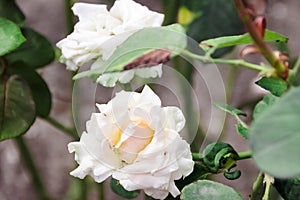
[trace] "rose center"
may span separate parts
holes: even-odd
[[[154,134],[154,130],[150,128],[148,124],[146,122],[142,121],[131,121],[126,127],[125,129],[119,129],[117,133],[116,134],[116,139],[113,143],[115,150],[119,155],[121,159],[127,163],[132,163],[140,152],[147,147],[147,146],[152,140]]]

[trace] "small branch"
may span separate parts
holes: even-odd
[[[74,21],[74,17],[71,7],[72,9],[73,3],[74,5],[74,0],[65,0],[65,17],[67,32],[67,34],[69,34],[73,31]]]
[[[80,182],[80,194],[79,199],[82,200],[88,200],[88,190],[89,186],[88,188],[88,183],[87,179],[83,179],[85,180],[79,180]]]
[[[252,152],[250,151],[246,151],[244,152],[240,152],[239,151],[237,160],[242,160],[247,159],[252,157]],[[198,161],[204,160],[203,159],[203,155],[199,153],[192,153],[192,156],[193,160]]]
[[[256,70],[262,72],[269,71],[270,69],[266,67],[259,65],[254,64],[238,59],[240,60],[224,59],[216,59],[208,58],[204,56],[198,55],[188,51],[184,51],[181,53],[191,58],[193,58],[197,60],[201,61],[205,63],[215,63],[230,64],[234,66],[242,66],[251,69]]]
[[[244,151],[246,152],[242,152],[238,153],[238,159],[236,160],[242,160],[252,158],[252,152],[250,151]]]
[[[20,153],[27,168],[29,173],[30,173],[34,186],[40,197],[39,199],[46,200],[50,200],[48,193],[45,188],[38,172],[38,170],[31,155],[30,151],[26,143],[23,139],[22,137],[16,137],[15,140],[18,147]]]
[[[264,194],[262,198],[262,200],[271,200],[270,197],[271,189],[272,185],[274,182],[274,178],[266,174],[265,174],[264,178],[265,188]]]
[[[73,137],[75,140],[79,140],[80,138],[77,133],[76,130],[75,130],[71,128],[66,127],[66,126],[59,122],[55,119],[51,117],[46,117],[48,118],[42,118],[46,121],[61,131]]]
[[[130,83],[127,83],[123,84],[118,81],[117,84],[122,90],[127,91],[133,91],[133,90]]]
[[[0,55],[0,68],[1,66],[0,74],[1,76],[5,76],[7,71],[7,67],[8,68],[6,60],[2,57]]]
[[[192,157],[194,161],[201,161],[203,158],[203,156],[199,153],[192,153]]]
[[[167,25],[178,22],[177,21],[177,16],[179,8],[180,8],[181,2],[180,0],[163,0],[163,6],[165,17],[164,21],[164,25]]]
[[[246,27],[253,40],[256,44],[260,52],[266,59],[275,69],[277,73],[278,76],[284,79],[288,78],[288,68],[281,62],[279,58],[277,58],[271,49],[267,46],[258,30],[253,23],[242,1],[243,0],[234,0],[235,5],[240,15],[240,17],[242,21]]]
[[[250,200],[253,200],[262,199],[262,197],[263,197],[266,185],[264,183],[264,174],[261,172],[260,172],[257,177],[254,183],[253,183],[251,195]]]
[[[105,182],[103,182],[99,184],[98,191],[98,196],[99,198],[97,199],[102,200],[106,199],[105,198]]]

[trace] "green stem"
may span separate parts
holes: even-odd
[[[31,175],[32,181],[36,190],[40,196],[39,199],[46,200],[50,200],[48,193],[45,188],[38,172],[38,170],[31,155],[30,151],[26,143],[23,139],[22,137],[16,137],[15,140],[18,147],[19,151],[22,156],[24,162],[28,170],[28,171]]]
[[[265,192],[263,196],[262,200],[269,200],[269,197],[271,185],[270,183],[266,183],[265,190]]]
[[[88,183],[87,179],[83,179],[85,180],[80,180],[80,195],[79,199],[82,200],[88,200]]]
[[[257,178],[253,184],[250,200],[255,200],[262,199],[262,198],[264,194],[265,189],[264,178],[264,174],[261,172],[260,172],[257,177]]]
[[[241,160],[251,158],[252,156],[252,152],[250,151],[244,151],[246,152],[242,152],[238,153],[238,156],[237,160]],[[203,155],[199,153],[192,153],[192,156],[193,160],[197,161],[201,161],[203,159]]]
[[[192,89],[188,88],[183,84],[180,84],[180,89],[182,93],[183,99],[183,109],[185,114],[186,112],[186,120],[187,130],[190,134],[191,133],[196,130],[193,129],[193,125],[195,118],[194,116],[198,113],[195,112],[196,108],[190,103],[193,102],[192,95]],[[184,60],[179,57],[177,57],[173,59],[173,64],[174,68],[182,74],[192,87],[193,83],[193,68],[191,64]],[[201,126],[199,125],[197,132],[194,138],[193,139],[191,146],[192,151],[198,151],[203,140],[204,136]]]
[[[234,0],[235,5],[240,15],[240,17],[242,21],[246,27],[253,40],[256,44],[260,52],[266,59],[275,69],[277,73],[281,78],[286,79],[288,74],[288,68],[281,62],[279,58],[277,58],[273,52],[269,47],[264,41],[262,36],[252,21],[252,20],[247,11],[242,0]]]
[[[154,199],[146,194],[144,194],[144,200],[154,200]]]
[[[129,91],[133,91],[130,83],[123,84],[119,82],[117,82],[117,84],[122,90]]]
[[[236,160],[241,160],[251,158],[252,156],[252,152],[250,151],[247,151],[243,152],[239,152],[238,155],[238,159]]]
[[[235,118],[239,124],[241,124],[243,127],[248,128],[249,128],[247,124],[243,121],[240,119],[238,115],[235,115]]]
[[[165,17],[164,21],[164,25],[167,25],[178,22],[177,21],[177,17],[179,8],[181,4],[181,0],[163,0],[163,6]]]
[[[229,105],[231,102],[231,101],[233,93],[233,87],[234,89],[237,73],[237,69],[238,68],[230,67],[228,71],[228,75],[227,76],[225,85],[226,97],[226,101]],[[224,126],[221,133],[219,137],[219,140],[221,140],[225,137],[227,129],[228,123],[228,113],[225,113],[224,122]]]
[[[104,182],[100,183],[100,184],[98,188],[98,194],[99,200],[104,200],[105,198],[105,184],[104,186],[105,182]]]
[[[58,129],[67,134],[71,136],[76,140],[79,140],[80,138],[74,129],[70,128],[67,127],[55,119],[51,117],[46,117],[48,118],[42,118],[46,121]]]
[[[203,158],[202,154],[198,153],[192,153],[192,157],[194,161],[201,161]]]
[[[298,86],[300,82],[299,83],[298,77],[300,77],[300,55],[297,59],[296,63],[295,63],[293,68],[291,69],[293,70],[290,70],[288,81],[290,82],[290,84]]]
[[[72,9],[73,3],[74,5],[74,0],[65,0],[65,17],[67,32],[67,34],[69,34],[73,31],[74,21],[74,17],[71,7]]]
[[[216,59],[208,58],[208,57],[195,54],[186,50],[182,52],[182,54],[194,59],[201,61],[205,63],[216,63],[229,64],[235,66],[242,66],[251,69],[256,70],[262,72],[269,71],[270,69],[266,67],[263,66],[250,63],[243,60],[237,59]]]

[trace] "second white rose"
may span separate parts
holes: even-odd
[[[144,190],[146,194],[158,199],[163,199],[170,193],[175,197],[181,193],[176,186],[174,181],[189,175],[193,170],[194,162],[193,162],[189,144],[180,137],[179,133],[185,125],[185,119],[180,109],[176,107],[161,107],[161,102],[158,96],[146,85],[141,93],[121,91],[110,101],[106,104],[97,105],[101,113],[93,113],[90,120],[87,123],[87,132],[83,133],[79,142],[72,142],[68,146],[70,152],[75,152],[75,159],[79,165],[71,174],[76,177],[83,178],[87,175],[91,175],[96,182],[102,182],[110,176],[118,180],[123,187],[129,191],[140,189]]]

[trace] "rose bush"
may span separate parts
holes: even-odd
[[[111,176],[119,181],[126,190],[131,191],[139,189],[143,189],[146,194],[158,199],[164,199],[170,192],[174,197],[180,194],[180,192],[173,181],[189,175],[193,170],[193,162],[189,144],[181,138],[178,132],[184,127],[185,119],[180,109],[176,107],[161,107],[161,102],[158,96],[146,85],[141,93],[121,91],[110,101],[106,104],[96,105],[101,113],[93,113],[90,120],[87,123],[87,131],[82,134],[79,142],[71,142],[68,146],[69,152],[75,152],[75,159],[80,166],[70,173],[75,177],[82,178],[89,174],[96,182],[101,182]]]
[[[91,68],[98,68],[102,66],[103,61],[108,59],[115,50],[117,46],[121,44],[132,34],[141,29],[148,27],[159,27],[163,23],[164,15],[150,10],[146,7],[139,4],[131,0],[117,0],[110,10],[110,11],[107,10],[106,5],[90,4],[86,3],[75,3],[72,9],[75,15],[79,16],[79,22],[75,25],[74,30],[71,34],[57,43],[57,47],[61,49],[62,56],[60,60],[67,65],[67,69],[75,71],[80,67],[88,62],[92,61],[92,65]],[[153,74],[157,77],[162,72],[160,67],[160,73],[153,72],[152,76],[148,76],[148,72],[144,73],[147,78],[153,77]],[[134,68],[130,73],[134,75],[136,71]],[[104,81],[104,85],[108,85],[110,84]],[[106,80],[106,76],[100,80]],[[157,71],[157,68],[152,70]],[[128,82],[134,77],[132,77]],[[102,83],[103,81],[98,81]]]

